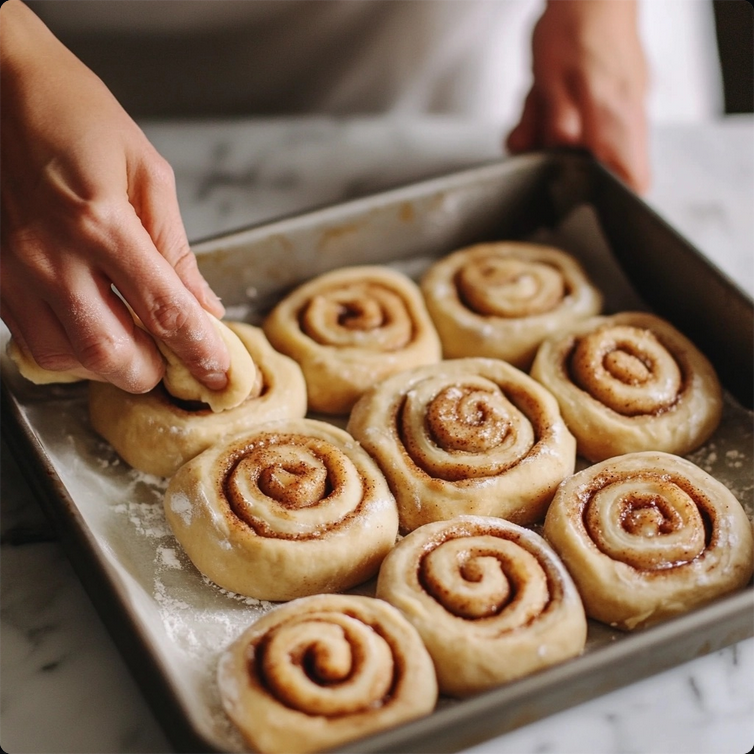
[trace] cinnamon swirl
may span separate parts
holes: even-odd
[[[119,455],[135,469],[160,476],[170,477],[182,464],[225,436],[265,421],[302,417],[306,412],[306,385],[299,366],[291,359],[277,352],[270,346],[261,329],[242,323],[230,322],[227,326],[242,344],[253,367],[254,383],[242,404],[222,411],[213,411],[209,405],[179,400],[170,394],[162,384],[146,394],[131,394],[108,383],[90,382],[89,387],[89,413],[92,427],[110,443]],[[236,376],[230,384],[237,385],[242,381],[241,369],[231,367]],[[235,390],[230,402],[236,402],[239,392]],[[190,384],[187,389],[196,399],[202,396],[192,393]]]
[[[393,607],[379,599],[350,595],[318,595],[295,600],[261,617],[222,654],[218,666],[218,685],[224,709],[253,749],[264,754],[312,752],[330,748],[433,712],[438,695],[433,663],[414,627]]]
[[[399,505],[401,529],[406,532],[431,521],[444,520],[463,514],[499,516],[522,524],[541,520],[559,482],[575,469],[575,441],[561,418],[556,401],[544,388],[518,369],[501,360],[477,358],[451,360],[398,373],[366,392],[353,408],[347,425],[349,431],[380,464]]]
[[[421,295],[415,283],[405,275],[388,267],[363,266],[344,268],[323,274],[299,286],[276,306],[263,323],[264,330],[274,347],[299,362],[306,378],[310,411],[345,415],[365,389],[397,371],[438,361],[440,357],[439,339],[426,311]]]
[[[520,368],[528,369],[542,340],[564,326],[599,313],[602,305],[602,296],[573,257],[560,249],[531,243],[507,241],[479,244],[461,249],[436,262],[425,274],[420,284],[431,317],[441,338],[445,358],[480,356],[504,359]]]
[[[566,479],[557,491],[545,519],[544,534],[565,563],[580,590],[588,616],[625,630],[643,627],[681,613],[746,585],[754,569],[754,541],[751,524],[742,507],[728,488],[690,461],[667,453],[648,451],[628,454],[598,463]]]
[[[607,317],[591,318],[544,342],[538,352],[530,374],[551,391],[558,400],[564,419],[577,438],[579,453],[591,461],[599,461],[615,455],[646,450],[657,450],[675,454],[685,454],[703,444],[718,426],[722,411],[722,391],[714,368],[700,351],[668,322],[652,314],[639,312],[626,312]]]
[[[170,480],[164,499],[165,515],[173,533],[199,571],[216,584],[239,594],[265,600],[282,601],[316,593],[342,591],[365,581],[376,573],[382,560],[396,540],[398,521],[395,501],[379,468],[346,431],[317,420],[300,419],[265,423],[215,445],[182,466]]]
[[[516,524],[495,518],[462,516],[450,521],[423,525],[404,538],[386,558],[380,570],[376,595],[399,608],[418,630],[435,663],[441,692],[461,698],[518,678],[582,653],[587,635],[586,617],[577,589],[561,561],[541,536]]]

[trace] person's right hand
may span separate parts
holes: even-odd
[[[163,375],[163,362],[152,338],[135,324],[124,298],[153,337],[167,344],[201,383],[214,390],[225,387],[229,355],[205,310],[221,317],[225,311],[199,272],[180,217],[173,172],[98,77],[65,48],[20,0],[7,0],[0,11],[1,88],[0,135],[2,225],[0,267],[0,314],[21,348],[26,350],[41,367],[55,371],[75,370],[84,377],[111,382],[130,392],[144,392],[156,385]]]

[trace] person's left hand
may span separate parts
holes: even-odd
[[[520,121],[507,138],[507,147],[513,153],[558,146],[583,147],[614,171],[634,189],[643,194],[649,187],[648,129],[645,106],[647,86],[647,68],[637,29],[637,10],[635,0],[550,0],[533,33],[532,44],[534,81],[526,99]]]

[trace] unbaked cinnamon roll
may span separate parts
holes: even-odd
[[[343,268],[323,274],[299,286],[278,304],[264,321],[263,328],[273,346],[296,360],[301,366],[308,386],[309,406],[312,411],[334,414],[347,414],[355,401],[368,387],[401,370],[438,361],[440,357],[440,343],[416,284],[404,274],[387,267],[362,266]]]
[[[319,595],[296,600],[261,617],[222,654],[218,666],[218,684],[223,706],[252,749],[265,754],[313,752],[333,747],[428,714],[435,708],[438,692],[432,661],[415,629],[395,608],[380,600],[363,596]]]
[[[480,356],[503,359],[523,369],[528,369],[542,340],[564,326],[599,313],[602,305],[602,296],[573,257],[560,249],[531,243],[507,241],[479,244],[461,249],[436,262],[425,274],[420,284],[431,317],[441,338],[445,358]]]
[[[252,354],[246,343],[239,337],[234,325],[224,323],[207,312],[228,351],[230,359],[227,374],[227,386],[221,390],[211,390],[196,379],[173,351],[160,341],[155,341],[166,362],[165,371],[162,382],[167,392],[175,398],[184,401],[205,403],[214,412],[226,411],[242,404],[253,393],[257,396],[261,382]]]
[[[583,651],[587,633],[586,617],[577,589],[561,561],[540,534],[498,518],[462,516],[451,521],[428,524],[407,535],[385,559],[379,573],[376,595],[399,608],[417,629],[435,662],[440,691],[461,698],[525,676],[532,672],[579,655]]]
[[[396,540],[398,521],[395,501],[378,466],[347,432],[330,424],[308,419],[265,423],[214,445],[181,467],[170,480],[164,499],[165,516],[174,534],[198,570],[216,584],[235,593],[264,600],[282,601],[316,593],[345,590],[371,578]]]
[[[695,345],[666,321],[652,314],[639,312],[626,312],[607,317],[595,317],[578,324],[566,332],[545,341],[540,348],[530,374],[551,391],[558,400],[564,419],[577,438],[579,453],[592,462],[631,452],[656,450],[683,455],[702,445],[718,426],[722,411],[722,390],[714,368]]]
[[[250,392],[240,405],[221,411],[214,411],[205,403],[180,400],[169,393],[162,383],[147,394],[131,394],[108,383],[91,382],[89,386],[89,413],[92,427],[109,442],[120,456],[135,469],[160,476],[169,477],[184,463],[220,439],[262,422],[304,416],[307,410],[306,387],[303,375],[295,361],[277,352],[270,346],[261,329],[242,323],[226,324],[245,349],[253,364],[255,379]],[[241,378],[236,368],[236,378],[229,384],[237,385]],[[238,400],[236,393],[231,402]]]
[[[575,441],[561,418],[556,401],[544,388],[518,369],[498,359],[470,358],[444,361],[439,364],[401,372],[366,392],[352,409],[347,428],[382,467],[398,503],[402,531],[409,531],[426,523],[466,514],[499,516],[522,524],[541,520],[559,482],[575,469]]]
[[[754,569],[754,542],[751,523],[739,502],[723,484],[688,460],[666,453],[648,451],[623,455],[594,465],[565,480],[556,493],[545,520],[544,535],[563,559],[581,592],[588,616],[626,631],[643,627],[689,610],[748,584]]]
[[[205,311],[227,348],[230,358],[226,387],[222,390],[211,390],[194,378],[186,366],[166,344],[160,341],[154,341],[165,361],[165,370],[162,382],[169,394],[180,400],[205,403],[212,411],[221,411],[238,406],[251,394],[258,382],[257,370],[250,353],[231,327]],[[89,378],[82,375],[83,368],[54,371],[40,367],[31,354],[22,348],[12,337],[7,345],[7,354],[16,365],[21,375],[35,384],[69,383],[83,381]],[[145,330],[137,315],[129,308],[136,325]]]

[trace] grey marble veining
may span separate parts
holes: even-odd
[[[0,744],[10,752],[169,752],[170,746],[144,701],[8,451],[3,446],[0,533]],[[497,126],[439,119],[406,121],[311,119],[194,124],[145,123],[147,134],[175,168],[182,210],[190,238],[196,239],[314,206],[331,203],[499,156],[503,133]],[[474,748],[475,752],[510,754],[628,754],[744,754],[754,745],[754,639],[750,639],[552,716]],[[646,200],[750,293],[754,295],[754,119],[743,117],[703,126],[666,126],[654,132],[652,144],[655,184]]]
[[[174,166],[184,221],[189,239],[195,240],[309,208],[333,204],[429,176],[444,173],[501,156],[504,133],[498,124],[483,125],[439,118],[405,122],[364,119],[337,120],[321,117],[296,119],[254,121],[252,130],[247,122],[188,125],[178,134],[171,124],[148,124],[145,130],[155,146]]]

